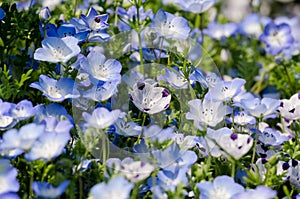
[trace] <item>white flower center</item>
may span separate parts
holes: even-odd
[[[61,89],[56,86],[49,86],[47,89],[47,93],[50,97],[55,98],[60,98],[62,97],[61,90]]]

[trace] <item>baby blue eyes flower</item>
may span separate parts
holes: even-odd
[[[50,101],[60,102],[66,99],[80,97],[79,92],[76,88],[74,80],[67,78],[61,78],[60,80],[56,80],[44,75],[40,75],[39,82],[35,82],[30,85],[30,87],[35,88],[43,92],[43,95],[47,97]]]
[[[42,42],[42,48],[39,48],[35,51],[34,55],[34,59],[37,60],[50,62],[55,63],[61,62],[65,63],[71,59],[73,57],[79,54],[81,50],[79,46],[78,45],[78,41],[79,40],[74,37],[66,37],[62,38],[52,37],[46,37]]]
[[[88,113],[84,112],[82,115],[86,123],[85,124],[86,127],[96,128],[100,129],[104,129],[115,123],[119,116],[121,111],[120,110],[116,110],[110,111],[105,108],[101,107],[102,108],[96,108],[91,115]]]
[[[238,32],[238,28],[237,24],[233,23],[221,24],[215,22],[212,22],[208,25],[207,29],[204,29],[204,34],[208,35],[210,37],[217,40],[221,40],[230,37],[234,35]]]
[[[69,181],[65,181],[60,184],[59,186],[55,187],[52,185],[46,182],[38,182],[34,181],[32,184],[32,188],[35,194],[36,195],[43,198],[57,198],[63,193],[64,193],[70,182]]]
[[[88,199],[129,199],[130,193],[134,186],[133,184],[127,181],[124,177],[120,176],[119,176],[111,179],[107,184],[104,182],[98,184],[93,186],[90,191],[90,193]]]
[[[285,23],[280,24],[278,25],[273,22],[269,22],[266,26],[263,33],[259,38],[262,42],[266,44],[266,51],[271,54],[273,55],[277,55],[283,51],[283,50],[288,48],[293,44],[294,40],[294,39],[291,33],[291,29],[289,25]]]
[[[215,4],[216,0],[180,0],[176,2],[183,10],[188,11],[194,13],[201,13],[206,11],[207,10]]]
[[[203,182],[199,183],[196,185],[199,189],[200,190],[200,194],[199,198],[202,199],[215,199],[219,198],[226,199],[230,199],[237,194],[244,192],[244,188],[240,185],[234,182],[234,181],[231,177],[227,176],[223,175],[225,176],[219,176],[215,178],[213,182]]]
[[[81,17],[85,24],[89,29],[93,31],[102,30],[108,28],[108,26],[109,26],[107,22],[108,20],[108,15],[106,14],[100,15],[99,16],[97,12],[94,8],[90,8],[89,12],[88,12],[87,16],[86,16],[82,14]]]
[[[277,196],[277,192],[268,187],[261,185],[259,186],[258,186],[254,189],[249,189],[244,192],[241,193],[234,196],[232,199],[266,199],[272,199],[276,197]]]
[[[17,176],[18,174],[17,169],[11,166],[9,160],[4,159],[0,159],[0,197],[2,194],[6,194],[12,192],[16,192],[18,191],[20,186],[17,180]]]
[[[172,14],[165,12],[161,9],[155,14],[153,21],[152,22],[152,27],[159,35],[163,37],[175,39],[179,39],[183,40],[187,38],[191,29],[190,28],[188,22],[185,18],[181,17],[177,17]]]
[[[169,108],[170,103],[171,99],[171,95],[169,91],[167,89],[160,87],[156,87],[156,86],[146,82],[139,82],[134,85],[133,90],[129,92],[129,95],[130,99],[138,109],[142,111],[150,114],[154,114],[160,112]]]
[[[98,80],[105,81],[109,81],[118,80],[122,79],[120,73],[122,69],[122,66],[120,62],[114,59],[106,59],[106,57],[101,53],[97,51],[93,51],[89,53],[87,57],[87,61],[82,61],[81,64],[82,69],[84,70],[94,78]]]

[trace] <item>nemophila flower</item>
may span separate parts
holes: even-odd
[[[282,134],[278,131],[271,128],[265,128],[263,131],[258,133],[258,140],[263,143],[263,144],[267,146],[271,145],[273,146],[280,145],[284,142],[289,140],[290,138],[287,136]]]
[[[278,108],[278,110],[283,117],[290,120],[296,120],[300,118],[300,93],[296,93],[288,100],[289,99],[285,99],[281,100],[280,105]]]
[[[261,19],[259,15],[255,13],[254,13],[246,16],[239,24],[239,31],[244,35],[248,36],[252,36],[259,37],[261,34],[263,30],[262,27]]]
[[[289,25],[284,23],[277,25],[273,22],[269,22],[271,23],[267,24],[262,35],[260,35],[259,40],[266,44],[266,51],[272,55],[276,55],[282,52],[282,50],[288,48],[293,44],[294,40],[293,36],[291,34],[291,29]]]
[[[4,194],[0,194],[0,198],[3,199],[20,199],[20,197],[15,193],[6,193]]]
[[[39,82],[35,82],[31,84],[30,83],[30,87],[35,88],[43,92],[43,95],[47,97],[50,101],[60,102],[70,98],[78,98],[79,96],[79,92],[76,87],[75,81],[69,78],[61,78],[60,80],[56,80],[44,75],[40,75],[39,80]]]
[[[121,7],[118,7],[117,14],[123,19],[118,21],[118,27],[120,31],[127,31],[131,29],[130,25],[128,24],[133,23],[137,20],[137,10],[136,6],[131,6],[127,10]],[[148,9],[145,13],[144,8],[145,7],[140,7],[139,10],[139,14],[140,24],[147,18],[152,18],[153,16],[152,10],[150,9]]]
[[[19,120],[23,120],[28,118],[34,115],[35,113],[35,109],[30,101],[26,100],[22,100],[17,104],[16,105],[12,110],[12,114],[15,119]]]
[[[0,10],[0,20],[2,20],[5,16],[6,15],[3,9],[1,7]]]
[[[151,27],[161,36],[168,38],[177,39],[185,39],[189,36],[190,28],[188,22],[185,18],[181,17],[177,17],[170,13],[166,12],[161,9],[155,14],[155,15],[153,19]]]
[[[276,197],[277,196],[277,192],[274,190],[268,187],[261,185],[259,186],[258,186],[254,189],[249,189],[244,192],[243,192],[232,197],[232,199],[248,199],[252,198],[259,199],[272,199]]]
[[[167,69],[164,70],[165,73],[157,77],[159,81],[164,81],[169,84],[173,87],[177,89],[189,88],[188,87],[188,83],[186,79],[184,77],[182,72],[180,71],[173,70]]]
[[[104,129],[115,123],[118,118],[120,114],[120,110],[116,110],[110,111],[105,108],[101,107],[102,108],[96,108],[92,113],[92,115],[86,112],[82,113],[82,115],[86,123],[85,124],[84,123],[85,127],[90,127],[100,129]]]
[[[64,193],[70,182],[71,181],[67,181],[69,180],[62,182],[59,186],[55,187],[52,185],[46,182],[40,182],[34,181],[32,184],[32,189],[37,196],[44,198],[57,198]]]
[[[210,22],[206,30],[205,28],[203,31],[204,33],[205,34],[212,38],[213,39],[220,40],[225,39],[232,36],[236,34],[238,30],[238,27],[236,23],[233,23],[221,24],[214,22]]]
[[[64,148],[70,139],[70,134],[69,132],[59,133],[50,132],[46,132],[36,140],[34,144],[31,148],[28,153],[25,154],[25,158],[29,161],[33,161],[39,159],[40,159],[46,162],[51,160],[55,158],[61,154],[63,152]]]
[[[142,127],[138,124],[134,122],[127,121],[126,115],[120,114],[120,115],[116,122],[115,121],[116,131],[117,134],[125,136],[125,137],[130,136],[136,136],[141,134],[142,132]]]
[[[108,15],[106,14],[99,15],[95,9],[91,7],[89,11],[88,12],[87,16],[86,16],[82,14],[81,13],[81,17],[85,24],[87,28],[93,31],[102,30],[108,28],[108,26],[109,26],[107,22],[108,20]]]
[[[34,122],[37,123],[39,123],[44,119],[48,117],[54,117],[58,120],[63,120],[67,119],[68,120],[72,123],[74,123],[73,119],[68,113],[66,109],[62,106],[56,103],[52,103],[46,106],[42,105],[38,105],[36,108],[36,113]]]
[[[269,98],[264,98],[262,99],[257,98],[253,99],[242,99],[240,103],[241,107],[244,108],[245,111],[251,115],[257,118],[259,118],[263,116],[265,118],[269,117],[273,117],[273,116],[275,112],[279,106],[280,105],[280,101],[275,99]]]
[[[119,61],[118,61],[114,59],[106,59],[106,58],[102,53],[98,52],[90,52],[87,57],[87,62],[83,61],[82,61],[80,65],[81,65],[82,69],[92,76],[98,80],[105,81],[119,80],[121,77],[120,73],[122,69],[122,66]]]
[[[143,133],[143,137],[151,140],[155,142],[157,142],[161,143],[169,139],[171,139],[175,137],[174,129],[169,127],[169,128],[162,129],[162,128],[157,125],[152,125],[149,127],[144,129]]]
[[[138,109],[149,114],[154,114],[160,112],[169,108],[170,103],[171,99],[171,95],[169,91],[166,89],[162,87],[158,87],[154,84],[147,83],[146,81],[142,82],[137,82],[129,93],[129,97],[130,99]]]
[[[48,7],[46,7],[42,8],[39,12],[39,16],[42,21],[44,21],[48,20],[51,16],[51,15],[50,11]]]
[[[155,158],[154,162],[159,165],[158,166],[167,170],[173,168],[173,166],[179,166],[182,168],[188,168],[197,161],[197,156],[193,151],[189,151],[181,150],[177,144],[173,143],[165,149],[163,150],[156,150],[152,151],[153,157]]]
[[[175,192],[176,187],[180,184],[182,185],[186,185],[188,182],[187,175],[186,177],[187,168],[181,168],[178,166],[174,166],[174,169],[170,171],[171,170],[162,170],[157,173],[157,182],[158,186],[162,187],[164,191],[170,191]]]
[[[106,82],[90,78],[92,81],[93,86],[89,88],[89,89],[82,92],[82,96],[87,99],[90,99],[94,101],[103,101],[107,100],[111,97],[117,92],[117,88],[120,83],[120,80],[117,79],[115,80],[106,81]]]
[[[78,40],[77,38],[68,36],[68,37],[61,38],[53,37],[49,37],[45,38],[42,42],[42,48],[38,48],[35,52],[34,55],[34,59],[37,60],[50,62],[55,63],[61,62],[65,63],[71,59],[73,57],[79,54],[81,50],[79,46],[78,45]]]
[[[16,149],[29,150],[34,144],[37,139],[43,134],[45,130],[45,126],[43,125],[38,125],[34,123],[30,123],[21,127],[19,130],[15,129],[12,129],[4,133],[3,136],[2,141],[0,145],[0,149]]]
[[[225,199],[229,199],[240,193],[244,192],[244,188],[239,184],[234,182],[234,181],[231,177],[223,175],[224,176],[219,176],[215,178],[213,182],[201,182],[196,185],[196,187],[200,190],[200,194],[199,198],[202,199],[215,199],[220,198]]]
[[[42,36],[53,37],[57,37],[61,38],[68,37],[75,37],[80,42],[85,41],[88,35],[88,32],[78,32],[76,31],[76,27],[72,24],[65,23],[61,25],[57,28],[54,24],[48,23],[43,27],[40,27],[40,31]]]
[[[7,102],[3,102],[0,98],[0,130],[5,130],[13,127],[17,122],[13,116],[12,114],[12,110],[15,108],[15,104]]]
[[[235,112],[233,121],[232,118],[229,118],[229,121],[232,122],[234,121],[234,123],[239,125],[244,126],[249,124],[251,125],[252,123],[252,125],[256,123],[256,119],[252,116],[248,115],[245,111],[237,111],[239,112]]]
[[[226,135],[231,135],[233,131],[228,128],[223,128],[216,130],[210,129],[212,128],[207,128],[207,132],[206,136],[202,137],[201,136],[196,144],[196,145],[198,148],[200,153],[205,157],[211,156],[216,157],[220,157],[222,154],[223,153],[221,149],[217,146],[216,141],[222,139],[223,136]]]
[[[131,191],[134,186],[133,184],[127,181],[124,177],[120,176],[116,177],[115,177],[109,180],[107,184],[104,182],[98,184],[93,186],[90,191],[88,199],[108,199],[106,198],[115,199],[128,199]]]
[[[0,195],[2,194],[19,191],[19,187],[20,187],[19,183],[17,180],[17,176],[18,174],[17,169],[16,169],[10,164],[9,160],[4,159],[0,159],[0,185],[1,183],[0,190]]]
[[[194,13],[200,13],[204,12],[214,5],[216,1],[214,0],[180,0],[176,1],[176,4],[180,6],[184,11],[188,11]]]
[[[213,127],[215,126],[223,120],[225,115],[227,115],[229,112],[228,108],[220,101],[216,101],[208,100],[204,99],[203,101],[199,99],[196,99],[194,100],[189,101],[190,109],[190,113],[189,111],[186,115],[186,119],[195,121],[194,122],[194,124],[198,129],[202,129],[204,125],[207,125]]]
[[[149,177],[152,172],[154,171],[154,167],[150,164],[146,162],[142,161],[134,161],[132,158],[128,157],[122,160],[115,158],[107,159],[106,164],[113,173],[120,173],[126,177],[129,180],[134,183],[141,181]]]
[[[208,93],[205,95],[205,99],[208,100],[215,100],[226,101],[230,100],[236,96],[240,93],[243,86],[246,82],[244,79],[238,78],[236,78],[231,81],[220,81],[216,83],[214,87],[209,89]]]
[[[73,128],[73,124],[68,120],[58,120],[57,118],[53,117],[45,117],[42,122],[40,123],[45,125],[45,130],[46,132],[59,133],[64,133],[68,132]]]
[[[299,28],[300,23],[299,18],[295,16],[295,17],[290,18],[286,16],[279,16],[274,19],[274,23],[276,24],[280,24],[285,23],[289,25],[291,29],[291,33],[294,39],[298,41],[299,41],[300,37],[299,35],[300,33],[300,26]]]

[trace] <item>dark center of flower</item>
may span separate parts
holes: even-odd
[[[102,20],[98,17],[95,17],[94,20],[96,23],[100,23],[101,21]]]

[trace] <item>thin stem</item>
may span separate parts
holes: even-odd
[[[293,93],[297,92],[296,91],[295,86],[292,82],[289,74],[287,68],[285,64],[283,64],[286,75],[288,79],[289,84],[292,89]]]
[[[116,6],[115,12],[114,25],[116,28],[118,24],[118,0],[115,0],[115,8]]]
[[[232,166],[231,170],[232,168],[231,173],[231,177],[234,178],[235,176],[235,169],[236,165],[235,164],[235,160],[230,161],[232,162]]]
[[[77,7],[78,3],[78,0],[75,0],[74,10],[73,15],[74,17],[76,14]]]
[[[255,134],[255,138],[253,148],[252,158],[251,161],[251,165],[255,164],[254,163],[255,158],[256,154],[256,150],[258,139],[258,131],[259,119],[257,119],[256,123]]]

